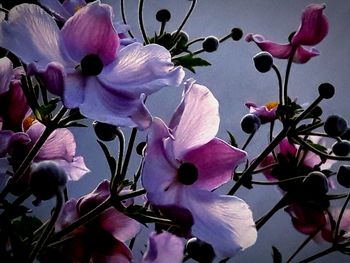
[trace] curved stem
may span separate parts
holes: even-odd
[[[242,148],[242,150],[246,150],[245,149],[248,145],[254,136],[256,132],[254,132],[250,134]]]
[[[295,125],[297,124],[307,116],[317,105],[321,102],[323,98],[319,96],[320,97],[317,97],[315,101],[311,104],[310,104],[308,108],[303,111],[297,118],[295,121]]]
[[[197,1],[198,0],[192,0],[192,3],[186,15],[176,32],[173,37],[174,41],[175,42],[176,42],[178,37],[180,36],[180,33],[183,27],[189,18],[192,13]]]
[[[127,24],[126,16],[125,13],[124,0],[120,0],[120,7],[122,19],[124,24]],[[131,31],[129,30],[128,29],[128,33],[132,39],[133,37],[134,39],[134,37]]]
[[[139,0],[138,11],[139,26],[143,37],[143,39],[145,43],[145,44],[149,44],[149,41],[144,27],[143,16],[143,6],[144,0]]]
[[[273,139],[273,133],[275,121],[273,121],[275,120],[271,121],[270,125],[269,134],[269,142],[270,144]],[[274,149],[273,148],[272,153],[273,157],[276,163],[277,161],[278,163],[278,160]]]
[[[62,191],[59,190],[56,195],[56,206],[53,214],[49,222],[44,230],[41,235],[35,246],[31,252],[29,256],[29,262],[33,262],[38,254],[44,246],[49,237],[49,236],[53,229],[56,221],[60,213],[61,209],[63,205],[63,195]]]
[[[285,183],[290,182],[301,180],[305,178],[305,176],[297,176],[299,177],[290,178],[278,181],[273,182],[265,181],[256,181],[252,180],[251,182],[252,184],[263,185],[277,185]]]
[[[339,214],[339,216],[337,220],[335,229],[334,234],[334,243],[335,245],[340,236],[339,229],[340,229],[340,225],[343,215],[348,204],[350,200],[350,192],[349,192],[345,201],[343,205]]]
[[[119,142],[118,160],[117,167],[116,171],[111,181],[110,188],[111,188],[111,192],[113,193],[115,192],[116,182],[118,182],[120,180],[121,174],[122,165],[124,153],[125,143],[125,138],[123,133],[120,129],[116,129],[118,130],[116,131]]]
[[[283,93],[282,78],[280,72],[277,67],[273,64],[272,67],[276,74],[278,79],[279,91],[279,104],[281,105],[285,105],[285,103],[287,102],[283,101]]]
[[[284,85],[283,96],[284,94],[284,100],[285,106],[288,102],[288,87],[289,77],[293,60],[296,51],[296,47],[293,47],[291,51],[290,56],[288,60],[288,63],[286,69]]]
[[[137,129],[135,128],[133,128],[130,136],[127,150],[124,161],[121,173],[121,174],[125,178],[128,167],[128,166],[132,152],[133,148],[137,133]]]
[[[305,263],[310,262],[321,257],[331,253],[337,251],[337,248],[333,246],[329,248],[316,254],[305,259],[299,262],[300,263]]]
[[[202,37],[195,39],[187,43],[186,48],[187,48],[191,45],[197,42],[202,41],[206,38],[203,37]]]

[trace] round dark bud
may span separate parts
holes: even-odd
[[[59,190],[63,188],[66,184],[67,180],[67,175],[63,168],[53,161],[43,161],[39,163],[33,165],[31,171],[30,185],[33,195],[37,198],[41,200],[46,200],[50,199],[56,195]]]
[[[322,115],[323,111],[321,107],[319,106],[317,106],[313,108],[311,112],[311,113],[313,117],[320,117]]]
[[[88,55],[87,55],[81,60],[80,65],[82,74],[86,76],[95,76],[99,75],[102,71],[104,66],[102,61],[98,55],[94,54],[90,54]]]
[[[209,52],[213,52],[217,50],[219,46],[219,41],[216,37],[212,36],[207,36],[202,43],[202,47],[204,51]]]
[[[348,127],[344,133],[340,136],[341,139],[346,140],[350,140],[350,128]]]
[[[177,39],[178,45],[186,45],[189,40],[189,38],[188,34],[184,31],[180,31],[178,35],[178,41]],[[173,37],[175,35],[177,31],[174,31],[172,34]]]
[[[337,175],[337,180],[339,184],[347,188],[350,188],[350,165],[342,165],[341,167],[340,165]]]
[[[240,28],[233,28],[231,31],[231,37],[234,41],[238,41],[242,38],[243,34],[243,30]]]
[[[215,257],[215,253],[213,247],[209,244],[194,237],[194,238],[189,239],[186,244],[186,252],[188,256],[197,261],[203,263],[212,263]]]
[[[257,53],[253,58],[253,59],[255,67],[259,72],[264,73],[268,72],[272,67],[273,65],[273,58],[271,54],[265,51],[264,51]]]
[[[335,93],[335,89],[334,86],[329,83],[322,83],[318,88],[319,94],[322,98],[327,99],[329,99],[333,97]]]
[[[343,118],[337,115],[330,115],[326,120],[324,124],[324,131],[330,136],[335,137],[342,136],[346,131],[348,127],[347,125],[347,121]]]
[[[321,172],[317,171],[313,171],[306,176],[303,181],[303,187],[306,194],[311,197],[321,197],[325,195],[328,192],[329,188],[328,184],[328,180],[325,174]]]
[[[141,156],[142,156],[144,155],[144,151],[146,147],[146,142],[140,142],[136,147],[136,153]]]
[[[346,156],[350,154],[350,142],[346,140],[342,140],[342,141],[337,142],[333,144],[332,149],[333,153],[338,156]]]
[[[103,141],[110,141],[114,140],[117,135],[118,129],[119,128],[113,125],[96,121],[93,122],[93,127],[96,135],[98,138],[99,139]]]
[[[156,20],[160,22],[168,22],[170,20],[171,16],[171,14],[169,10],[166,9],[163,9],[159,10],[156,14]]]
[[[182,184],[187,185],[191,185],[197,181],[198,177],[198,170],[197,168],[194,164],[185,162],[183,163],[182,163],[178,169],[177,174],[178,179]]]
[[[249,113],[242,118],[240,123],[242,129],[245,133],[250,134],[254,133],[260,127],[261,123],[261,121],[259,117],[254,114]]]

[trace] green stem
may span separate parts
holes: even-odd
[[[186,49],[191,45],[197,42],[202,41],[206,38],[203,37],[202,37],[195,39],[187,43],[186,48]]]
[[[299,262],[300,263],[305,263],[310,262],[321,257],[331,253],[337,251],[337,248],[333,246],[329,248],[316,254],[305,259]]]
[[[132,152],[133,148],[137,133],[137,129],[135,128],[133,128],[131,133],[130,136],[127,150],[124,161],[122,168],[122,170],[121,174],[124,178],[126,175],[126,171],[127,173],[128,166]]]
[[[283,94],[284,94],[284,100],[285,106],[288,102],[288,87],[289,77],[293,60],[296,51],[296,47],[293,47],[291,51],[291,53],[289,57],[288,62],[286,69],[285,78]]]
[[[270,125],[269,134],[269,142],[270,144],[273,139],[273,134],[275,121],[273,121],[275,120],[271,121]],[[278,163],[278,160],[274,149],[273,148],[272,153],[273,157],[276,163],[277,161]]]
[[[283,101],[283,93],[282,78],[280,72],[277,67],[273,64],[272,67],[276,74],[278,79],[279,91],[279,104],[281,105],[285,105],[286,102]]]
[[[48,239],[54,227],[56,221],[60,213],[61,209],[63,205],[63,195],[62,191],[58,190],[56,197],[56,206],[53,214],[49,222],[44,230],[41,235],[35,246],[31,252],[29,256],[29,262],[33,262],[38,254],[44,246]]]
[[[122,19],[124,24],[127,24],[126,16],[125,13],[124,0],[120,0],[120,8]],[[134,37],[131,31],[129,30],[128,29],[128,33],[132,39],[133,37],[134,39]]]
[[[175,43],[180,35],[180,33],[182,29],[186,23],[193,11],[196,4],[197,0],[192,0],[192,3],[186,15],[176,32],[173,37],[174,41],[174,43]]]
[[[299,115],[295,121],[295,125],[297,124],[307,116],[317,105],[321,102],[323,98],[320,95],[312,104]]]
[[[111,192],[114,193],[117,186],[116,183],[120,181],[121,175],[122,164],[123,160],[125,144],[125,138],[123,132],[119,129],[117,129],[117,135],[119,142],[118,160],[117,167],[116,171],[111,181],[110,188],[111,188]]]
[[[336,244],[336,243],[341,236],[339,232],[340,226],[341,221],[346,208],[350,200],[350,192],[349,192],[345,201],[343,205],[339,214],[339,216],[337,220],[335,229],[334,234],[334,244]]]
[[[233,195],[239,188],[243,183],[245,179],[245,177],[253,173],[254,171],[258,166],[268,155],[282,140],[286,135],[288,129],[285,128],[281,130],[281,131],[265,149],[257,158],[253,160],[251,164],[242,174],[236,183],[230,190],[227,195]]]
[[[245,149],[249,144],[254,136],[256,132],[254,130],[254,132],[250,134],[242,148],[242,150],[246,150]]]
[[[150,43],[149,42],[146,31],[145,31],[143,19],[143,6],[144,0],[139,0],[138,11],[139,26],[142,34],[143,39],[146,45]]]

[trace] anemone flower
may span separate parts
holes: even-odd
[[[19,5],[10,10],[8,14],[8,20],[0,19],[0,45],[12,52],[28,65],[28,74],[38,74],[49,91],[63,98],[64,105],[68,108],[79,108],[82,114],[89,118],[119,126],[137,127],[141,129],[147,128],[151,123],[152,118],[144,103],[144,97],[153,93],[166,86],[175,86],[180,84],[184,76],[183,68],[173,66],[170,53],[164,48],[156,44],[152,44],[144,46],[140,43],[134,43],[120,49],[120,40],[112,22],[113,13],[111,7],[96,1],[85,6],[68,19],[60,31],[53,18],[37,5],[25,4]]]
[[[146,190],[149,202],[160,209],[175,206],[182,208],[191,214],[193,219],[192,234],[202,240],[212,245],[218,257],[231,257],[240,250],[250,246],[255,243],[257,234],[251,211],[246,203],[237,197],[217,194],[213,190],[232,179],[233,169],[246,159],[246,153],[239,149],[232,147],[223,141],[215,137],[218,131],[219,124],[218,103],[211,92],[204,86],[196,84],[194,80],[188,80],[186,85],[182,101],[173,116],[168,127],[160,118],[155,118],[149,132],[144,165],[142,173],[142,182]]]
[[[61,251],[63,256],[71,262],[80,263],[80,262],[103,263],[110,263],[114,262],[123,263],[132,263],[132,254],[129,248],[124,242],[134,237],[140,231],[140,224],[134,220],[126,216],[112,207],[100,214],[90,222],[74,230],[67,241],[62,243]],[[76,220],[93,209],[104,201],[109,197],[109,182],[105,180],[98,185],[96,189],[92,192],[82,197],[78,200],[72,199],[65,204],[56,223],[56,230],[58,231],[69,225]]]
[[[250,112],[250,113],[254,114],[259,117],[262,124],[274,121],[277,117],[276,115],[276,111],[278,106],[278,103],[276,102],[270,102],[262,106],[258,106],[253,102],[249,102],[251,101],[245,103],[245,104],[248,108]]]
[[[248,34],[246,37],[246,41],[250,42],[252,41],[256,43],[261,50],[269,52],[274,57],[282,59],[288,59],[295,50],[295,53],[293,57],[293,62],[298,63],[305,63],[313,57],[319,55],[319,51],[311,47],[319,43],[324,39],[328,32],[328,21],[322,10],[326,8],[325,4],[310,4],[304,10],[301,19],[301,23],[296,33],[291,35],[289,43],[281,44],[266,40],[262,35],[256,34]]]

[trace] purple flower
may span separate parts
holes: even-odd
[[[144,96],[149,95],[166,86],[179,85],[184,77],[184,70],[180,67],[174,68],[170,53],[163,47],[153,44],[145,46],[139,43],[134,43],[119,49],[120,40],[112,22],[112,7],[96,1],[83,7],[71,17],[67,21],[60,31],[53,18],[36,5],[23,4],[11,9],[8,15],[8,20],[2,20],[0,24],[0,46],[8,49],[19,57],[25,63],[29,65],[29,72],[39,74],[50,92],[63,98],[64,105],[68,108],[79,108],[83,115],[101,122],[122,126],[137,127],[141,129],[147,128],[151,123],[151,116],[144,104]]]
[[[328,32],[328,21],[322,10],[326,8],[325,4],[311,4],[305,8],[302,14],[301,23],[297,31],[291,38],[289,43],[281,44],[266,40],[263,36],[256,34],[248,34],[246,37],[246,41],[250,42],[252,41],[256,43],[261,50],[269,52],[274,57],[282,59],[286,59],[290,57],[292,50],[295,49],[295,53],[293,58],[293,62],[298,63],[305,63],[313,57],[319,55],[319,51],[313,48],[304,48],[303,46],[314,46],[324,39]]]
[[[245,104],[249,109],[250,113],[257,115],[260,119],[262,124],[274,121],[277,117],[276,115],[276,111],[278,106],[278,103],[276,102],[270,102],[262,106],[258,106],[253,102],[249,102],[251,101],[245,103]]]
[[[211,191],[232,179],[233,170],[239,164],[245,160],[246,156],[245,152],[229,145],[214,136],[218,133],[219,123],[218,102],[207,88],[198,84],[193,80],[188,80],[186,85],[182,101],[173,116],[168,129],[162,120],[155,118],[149,132],[144,165],[142,173],[142,182],[147,192],[147,198],[152,204],[161,208],[165,207],[178,206],[190,212],[193,218],[192,234],[202,240],[212,245],[218,257],[231,257],[239,251],[254,244],[257,235],[251,211],[246,203],[237,197],[221,195]]]
[[[132,262],[132,254],[130,250],[124,242],[135,236],[140,231],[140,224],[134,220],[117,211],[113,206],[100,214],[88,224],[81,226],[73,231],[70,239],[62,244],[61,251],[66,258],[76,263],[82,262],[101,263],[111,263],[113,262],[128,263]],[[109,197],[109,181],[103,180],[94,191],[89,194],[82,197],[78,200],[72,199],[65,204],[56,223],[56,230],[59,231],[72,223],[93,209],[104,201]]]
[[[158,234],[152,231],[149,238],[147,251],[145,253],[140,263],[165,263],[163,262],[172,263],[179,263],[183,262],[184,247],[184,243],[182,239],[178,237],[167,232],[163,232]]]

